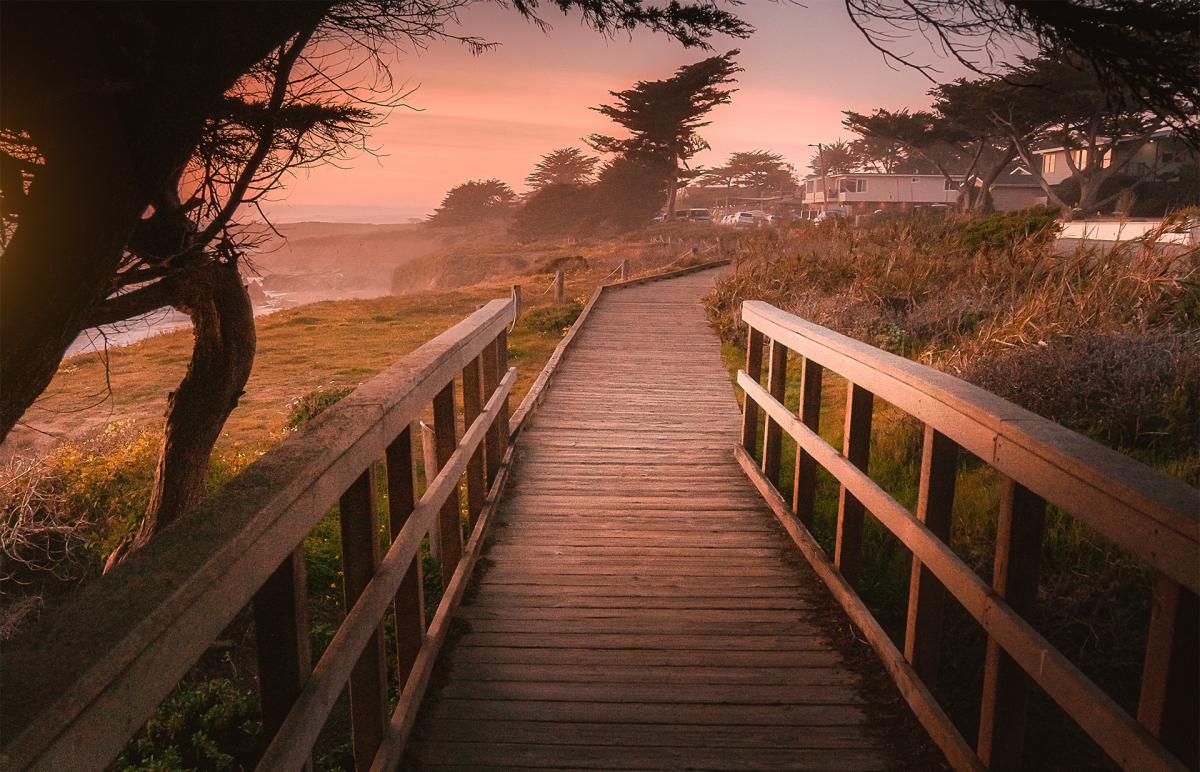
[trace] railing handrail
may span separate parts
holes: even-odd
[[[1026,709],[1024,675],[1028,675],[1117,762],[1129,769],[1182,769],[1180,760],[1194,751],[1195,692],[1181,691],[1177,682],[1195,671],[1195,588],[1200,574],[1198,491],[952,376],[856,341],[759,301],[745,301],[741,316],[749,327],[746,370],[739,370],[736,381],[745,393],[742,442],[734,454],[798,546],[880,656],[923,725],[957,769],[1019,766]],[[1158,573],[1136,720],[1054,647],[1024,617],[1036,602],[1045,504],[1053,504],[1148,563]],[[934,698],[926,680],[936,678],[943,600],[947,590],[988,634],[978,756]],[[958,450],[967,450],[1004,475],[992,585],[988,584],[949,547]],[[905,649],[902,655],[856,592],[864,512],[871,512],[913,555]],[[873,403],[877,396],[925,424],[919,494],[915,515],[867,475]],[[831,473],[840,486],[835,552],[832,561],[811,534],[815,489],[815,464]],[[839,452],[819,435],[822,370],[827,369],[848,381],[844,449]],[[797,445],[796,479],[790,507],[779,493],[780,439],[786,433]],[[803,357],[799,414],[784,404],[788,350]],[[761,468],[752,454],[757,447],[760,412],[766,415]],[[765,343],[770,342],[768,387],[759,384]]]
[[[484,349],[500,341],[515,312],[512,300],[495,300],[411,353],[337,403],[246,468],[235,479],[108,574],[86,587],[54,617],[5,650],[4,744],[0,768],[103,768],[271,575],[359,477],[377,461],[431,400],[440,395],[463,368],[484,355]],[[494,394],[507,393],[513,381],[511,374],[498,381]],[[506,419],[506,404],[482,415]],[[429,519],[419,515],[414,529]]]
[[[1200,492],[1186,484],[973,385],[938,370],[876,348],[810,322],[761,301],[745,301],[742,319],[767,337],[841,375],[934,428],[998,470],[1193,591],[1200,589]]]

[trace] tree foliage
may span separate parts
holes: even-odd
[[[813,173],[819,175],[828,175],[848,173],[858,170],[859,164],[855,154],[849,143],[843,140],[838,140],[834,142],[821,145],[811,159],[808,166]]]
[[[596,191],[593,185],[555,184],[541,186],[529,195],[514,216],[511,232],[521,240],[533,240],[541,238],[579,234],[595,226],[595,211]]]
[[[567,147],[553,150],[543,155],[531,174],[525,178],[526,185],[532,190],[536,191],[551,185],[583,185],[592,181],[596,165],[599,161],[598,157],[585,155],[579,148]]]
[[[468,225],[503,217],[511,213],[516,199],[516,194],[507,184],[497,178],[483,180],[472,180],[453,187],[447,192],[441,204],[428,219],[431,224],[438,226]]]
[[[668,172],[668,208],[673,210],[675,193],[682,169],[687,171],[687,160],[710,146],[697,132],[711,122],[704,118],[717,105],[728,103],[736,89],[727,88],[741,69],[735,62],[738,50],[732,51],[681,67],[668,80],[640,81],[632,88],[611,93],[616,103],[593,108],[625,129],[628,135],[623,138],[593,133],[588,139],[589,145],[596,150],[660,165]]]

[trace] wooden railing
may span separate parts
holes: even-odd
[[[264,728],[269,743],[259,769],[301,769],[310,759],[317,737],[347,686],[356,768],[387,770],[398,764],[438,652],[479,551],[482,534],[504,482],[510,456],[508,398],[517,374],[507,366],[506,328],[516,315],[513,300],[493,301],[362,386],[259,459],[199,508],[96,582],[28,638],[4,650],[3,769],[103,770],[243,608],[253,603]],[[307,534],[335,505],[339,505],[346,616],[314,668],[310,663],[303,542]],[[417,498],[409,427],[432,402],[438,473]],[[419,552],[426,533],[439,533],[444,594],[427,628]],[[380,560],[379,499],[374,474],[384,459],[390,543]],[[388,667],[399,676],[398,704],[389,716]],[[461,381],[463,436],[456,437],[455,380]],[[464,476],[469,537],[464,547],[459,493]],[[395,651],[385,652],[384,626],[390,610]]]
[[[786,529],[878,653],[913,711],[956,769],[1018,769],[1021,763],[1029,681],[1037,684],[1116,762],[1130,771],[1196,767],[1198,682],[1197,591],[1200,584],[1200,492],[956,378],[851,339],[758,301],[743,305],[742,318],[749,327],[746,368],[736,379],[746,394],[742,442],[735,453]],[[1036,603],[1045,508],[1049,503],[1147,563],[1157,573],[1137,716],[1131,716],[1054,647],[1026,620]],[[937,677],[943,608],[947,590],[988,635],[977,748],[970,747],[929,689]],[[960,450],[974,455],[1003,475],[992,585],[981,579],[948,545]],[[900,651],[856,593],[865,512],[869,512],[913,554],[904,651]],[[912,514],[868,476],[873,405],[876,396],[925,423],[916,511]],[[822,373],[827,369],[847,379],[844,444],[840,452],[819,437]],[[840,485],[834,554],[831,560],[811,533],[818,465],[828,471]],[[778,493],[783,435],[797,442],[796,465],[790,503]],[[796,413],[784,403],[789,352],[801,356],[801,395]],[[764,353],[768,361],[767,386],[760,385]],[[762,427],[762,463],[754,459]]]

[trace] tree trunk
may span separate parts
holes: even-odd
[[[991,165],[980,179],[978,194],[972,204],[974,210],[983,213],[994,211],[994,207],[991,195],[991,189],[998,178],[1017,155],[1017,151],[1014,146],[1010,145],[1001,156]]]
[[[208,463],[214,446],[229,415],[237,404],[251,371],[255,353],[256,339],[252,305],[235,263],[214,263],[187,292],[188,305],[180,309],[190,315],[193,323],[195,342],[191,364],[177,390],[169,395],[166,424],[152,492],[145,517],[129,548],[129,553],[143,546],[158,532],[195,507],[203,499]],[[124,557],[118,550],[109,560],[110,567]]]

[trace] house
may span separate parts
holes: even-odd
[[[957,201],[959,180],[948,180],[940,174],[893,174],[870,172],[807,176],[804,181],[804,210],[806,218],[828,209],[837,209],[848,215],[871,214],[878,210],[889,211],[902,211],[924,206],[949,207]]]
[[[1005,212],[1026,209],[1047,204],[1048,198],[1037,181],[1023,168],[1016,166],[1002,174],[993,182],[990,190],[994,211]],[[975,185],[979,185],[979,179],[974,179]]]
[[[837,209],[847,216],[909,210],[925,207],[940,208],[953,207],[957,202],[962,179],[947,179],[942,174],[892,174],[869,172],[826,175],[810,175],[805,179],[803,187],[805,216],[809,218],[826,209]],[[991,191],[994,208],[998,211],[1012,211],[1041,205],[1046,202],[1046,196],[1032,176],[1018,167],[1003,175],[994,182]],[[971,181],[978,186],[978,178]]]
[[[1122,176],[1137,177],[1147,176],[1154,180],[1174,178],[1182,165],[1195,161],[1195,155],[1170,128],[1164,128],[1154,133],[1150,139],[1135,151],[1133,156],[1120,171]],[[1046,146],[1032,150],[1035,160],[1044,179],[1051,185],[1057,185],[1072,176],[1071,165],[1068,161],[1068,153],[1076,168],[1085,169],[1088,162],[1088,153],[1086,149],[1069,150],[1061,146]],[[1103,150],[1099,161],[1103,167],[1109,167],[1113,161],[1114,140],[1109,137],[1097,137],[1097,147]],[[1115,141],[1115,147],[1119,152],[1122,144],[1134,142],[1133,138],[1119,136]]]

